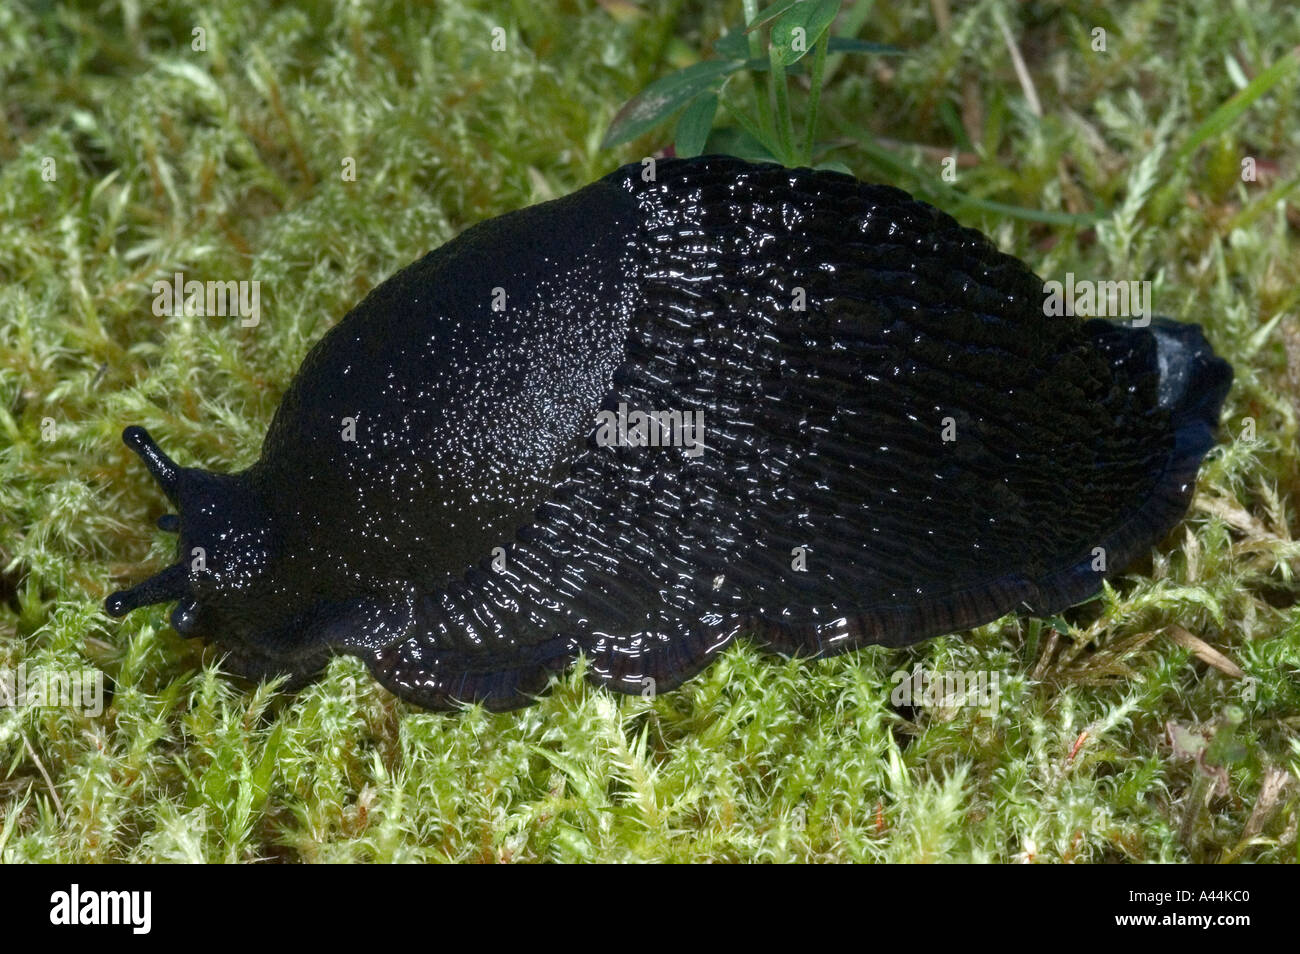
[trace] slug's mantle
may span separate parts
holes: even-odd
[[[1194,326],[1157,318],[1145,329],[1043,314],[1044,282],[978,233],[900,191],[838,174],[708,158],[660,161],[651,182],[631,165],[569,196],[478,224],[379,285],[309,352],[281,401],[255,465],[230,476],[177,466],[136,426],[123,433],[179,512],[158,522],[179,535],[177,564],[106,601],[110,615],[175,599],[174,627],[226,650],[228,669],[255,679],[285,672],[301,684],[337,652],[357,654],[394,693],[429,708],[476,700],[498,710],[524,704],[582,652],[593,680],[624,692],[665,691],[691,676],[740,633],[780,652],[823,656],[873,642],[898,645],[987,622],[1015,609],[1047,615],[1086,598],[1182,519],[1233,374]]]

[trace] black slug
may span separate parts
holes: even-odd
[[[309,352],[274,416],[256,464],[224,475],[175,465],[139,426],[123,432],[178,511],[158,524],[179,534],[178,563],[105,601],[109,615],[175,599],[174,628],[218,645],[232,671],[254,679],[283,673],[301,685],[336,652],[357,654],[393,693],[427,708],[476,701],[496,710],[525,704],[582,652],[593,680],[626,693],[670,689],[695,673],[739,634],[782,653],[825,656],[869,643],[898,645],[985,623],[1016,609],[1045,616],[1087,598],[1182,519],[1233,374],[1194,326],[1156,318],[1147,327],[1045,315],[1044,282],[977,232],[892,187],[862,184],[850,176],[710,157],[628,166],[569,196],[478,224],[379,285]]]

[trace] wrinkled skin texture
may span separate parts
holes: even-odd
[[[112,616],[149,603],[178,599],[173,625],[228,651],[228,668],[254,679],[287,672],[295,684],[312,677],[335,651],[358,654],[391,691],[427,708],[477,701],[497,710],[524,704],[584,652],[592,679],[624,692],[665,691],[696,672],[737,635],[747,632],[775,651],[823,656],[873,642],[898,645],[987,622],[1015,609],[1048,615],[1089,596],[1181,520],[1232,376],[1195,327],[1157,318],[1147,329],[1043,314],[1043,281],[975,232],[893,188],[865,185],[847,176],[712,158],[660,161],[650,182],[632,165],[570,196],[480,224],[381,284],[309,352],[273,420],[256,465],[230,476],[177,467],[136,427],[125,433],[180,512],[159,524],[178,533],[180,563],[106,602]],[[701,414],[703,446],[610,446],[601,436],[599,411]]]

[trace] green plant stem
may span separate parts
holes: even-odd
[[[776,141],[779,146],[779,153],[782,163],[790,166],[794,160],[794,146],[795,136],[789,102],[788,86],[784,66],[780,63],[777,51],[769,45],[769,86],[773,100],[776,104]]]
[[[759,80],[755,77],[754,82],[756,104],[760,127],[763,131],[763,135],[757,138],[770,149],[776,140],[775,128],[773,123],[771,102],[769,92],[763,89]],[[748,35],[750,59],[758,59],[763,55],[760,31],[755,30]],[[747,28],[757,18],[758,8],[758,0],[743,0],[743,8]]]
[[[813,55],[810,80],[811,86],[803,149],[800,158],[801,164],[812,165],[820,96],[823,83],[831,30],[827,29],[819,39]]]
[[[726,112],[736,120],[742,129],[762,145],[768,145],[764,132],[752,118],[720,95],[719,102]]]
[[[1188,795],[1179,831],[1179,841],[1191,856],[1195,845],[1197,824],[1200,818],[1210,784],[1210,778],[1202,772],[1197,771],[1194,776],[1192,787]]]

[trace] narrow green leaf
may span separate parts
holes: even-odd
[[[715,93],[709,92],[699,96],[686,107],[677,123],[675,135],[675,153],[681,157],[690,157],[700,155],[704,148],[718,107],[718,97]]]
[[[718,57],[724,59],[746,59],[750,56],[748,38],[742,28],[730,30],[716,41],[713,48],[714,54]]]
[[[1180,165],[1204,142],[1223,133],[1257,100],[1273,87],[1300,63],[1300,50],[1293,49],[1257,76],[1243,89],[1229,98],[1210,114],[1193,132],[1174,154],[1173,161],[1176,166]]]
[[[851,37],[835,36],[829,39],[828,53],[871,53],[883,55],[907,55],[907,50],[890,45],[870,42]]]
[[[813,49],[816,43],[829,28],[840,10],[840,0],[802,0],[773,23],[770,33],[770,48],[775,61],[782,66],[792,65]]]
[[[694,64],[653,82],[622,107],[613,119],[602,143],[602,148],[610,148],[634,139],[658,125],[679,108],[701,93],[717,87],[724,78],[742,67],[744,62],[731,60],[712,60]]]
[[[771,64],[767,58],[761,59],[753,59],[749,60],[744,63],[744,68],[750,71],[764,73],[771,69]],[[804,68],[804,64],[801,62],[788,67],[779,67],[786,76],[791,76],[802,75],[806,72]]]
[[[1103,211],[1099,212],[1071,213],[1022,207],[975,197],[959,193],[954,193],[955,207],[968,206],[1027,221],[1032,221],[1069,227],[1088,227],[1110,217],[1110,213]]]
[[[734,156],[753,162],[777,162],[775,155],[763,145],[757,137],[743,129],[725,127],[713,130],[709,138],[707,146],[709,153]]]
[[[745,32],[750,32],[775,19],[798,3],[805,2],[807,0],[777,0],[760,11],[747,23]]]
[[[1111,213],[1103,211],[1077,214],[1026,208],[970,196],[936,181],[934,177],[923,174],[897,153],[868,141],[862,141],[857,148],[898,179],[911,179],[919,186],[913,190],[921,198],[941,206],[951,213],[964,206],[980,209],[1019,219],[1073,227],[1087,227],[1109,217]]]
[[[1272,213],[1276,210],[1278,202],[1289,198],[1290,194],[1300,186],[1300,176],[1295,176],[1276,185],[1267,193],[1251,202],[1229,220],[1227,224],[1220,232],[1225,235],[1236,229],[1249,227],[1259,216]]]
[[[938,103],[938,116],[946,128],[959,149],[966,152],[976,152],[967,134],[956,108],[950,100],[944,99]]]

